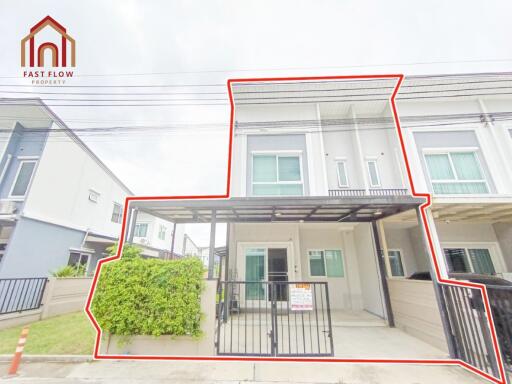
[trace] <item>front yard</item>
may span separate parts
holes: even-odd
[[[25,354],[50,355],[89,355],[93,353],[95,331],[89,320],[83,311],[55,317],[34,323],[30,325],[30,329],[24,351]],[[16,327],[0,330],[0,354],[14,354],[21,331],[23,326]]]

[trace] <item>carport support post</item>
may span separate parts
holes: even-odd
[[[127,240],[129,244],[133,244],[134,233],[137,220],[138,211],[135,207],[131,212],[130,216],[127,221],[128,225],[128,238]]]
[[[224,284],[221,278],[221,284],[224,291],[224,302],[223,321],[226,323],[229,315],[229,305],[230,299],[228,290],[229,272],[229,258],[230,236],[231,224],[228,222],[226,225],[226,253],[224,258],[225,262],[224,280],[223,278]]]
[[[209,248],[208,271],[208,278],[209,280],[213,279],[214,271],[214,265],[215,259],[214,261],[215,251],[215,243],[216,221],[216,211],[214,208],[212,211],[211,218],[210,241]]]
[[[384,263],[383,257],[383,253],[380,242],[379,236],[379,232],[378,227],[376,221],[372,221],[372,227],[374,240],[375,244],[378,268],[381,281],[381,285],[383,290],[384,300],[388,321],[389,328],[395,326],[393,311],[392,310],[388,284],[387,285],[386,269]]]
[[[176,229],[176,222],[174,222],[173,225],[173,229],[171,243],[171,250],[170,259],[172,260],[174,257],[175,239]]]
[[[447,343],[450,358],[456,358],[456,353],[454,336],[451,331],[450,323],[447,311],[447,305],[432,264],[433,256],[430,251],[429,245],[426,236],[426,229],[422,219],[420,207],[416,208],[417,221],[421,231],[423,242],[424,251],[429,259],[430,273],[432,280],[435,295],[439,310],[443,328]]]

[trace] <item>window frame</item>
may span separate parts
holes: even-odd
[[[167,231],[167,227],[165,225],[161,224],[159,224],[159,228],[157,236],[158,239],[164,241],[166,240]],[[163,233],[163,237],[159,236]],[[163,227],[163,231],[162,233],[162,229]]]
[[[306,251],[308,270],[308,277],[314,279],[346,279],[346,267],[344,253],[341,248],[310,248]],[[338,251],[340,252],[343,271],[343,276],[328,276],[328,273],[325,252],[327,251]],[[323,259],[325,275],[323,276],[311,275],[310,252],[323,252]]]
[[[11,184],[8,197],[9,199],[18,200],[23,200],[26,196],[31,186],[36,170],[38,163],[39,157],[30,157],[17,157],[20,161],[14,178]],[[24,163],[34,163],[34,167],[31,174],[24,194],[22,195],[13,195],[14,188],[18,179],[20,173]]]
[[[118,224],[122,223],[123,215],[123,208],[122,204],[118,203],[114,201],[113,204],[113,208],[111,218],[111,222]],[[115,208],[118,207],[119,207],[119,211],[118,216],[119,216],[118,221],[114,220]]]
[[[336,172],[337,174],[338,187],[343,188],[348,188],[350,187],[350,183],[348,175],[347,160],[342,158],[338,159],[335,159]],[[340,178],[340,172],[339,165],[343,163],[343,167],[345,175],[346,183],[342,185]]]
[[[380,171],[378,165],[378,159],[376,158],[370,157],[365,159],[367,175],[368,175],[368,179],[370,188],[381,188],[382,186],[381,182]],[[374,184],[372,180],[370,169],[370,163],[374,163],[375,165],[375,171],[377,179],[377,184]]]
[[[303,167],[303,158],[301,150],[292,150],[288,151],[251,151],[251,196],[259,196],[263,197],[268,196],[305,196],[305,185]],[[254,157],[259,155],[268,156],[274,156],[276,159],[276,177],[277,181],[273,182],[254,182]],[[279,181],[279,157],[297,157],[299,161],[300,181]],[[254,194],[254,185],[302,185],[301,195],[272,195]]]
[[[135,223],[134,228],[134,233],[133,237],[142,238],[147,238],[149,230],[149,223],[147,222],[138,222],[140,223]],[[144,236],[140,236],[136,234],[137,228],[137,226],[141,226],[143,225],[147,226],[146,227],[145,235]]]
[[[388,258],[390,267],[390,276],[387,276],[391,278],[404,279],[408,274],[404,261],[403,253],[402,249],[398,248],[388,248],[387,250],[388,254]],[[396,276],[392,275],[391,264],[389,252],[398,252],[399,254],[400,260],[404,274],[403,276]]]
[[[465,273],[474,273],[474,267],[469,254],[469,249],[487,249],[489,253],[496,275],[507,271],[506,266],[504,261],[503,256],[500,251],[498,244],[495,242],[466,242],[462,243],[458,242],[444,242],[440,244],[443,251],[443,259],[446,264],[447,271],[450,273],[448,262],[444,253],[444,249],[464,249],[466,260],[470,268],[470,272]]]
[[[447,148],[424,148],[422,151],[423,159],[428,175],[429,181],[433,189],[435,184],[448,184],[473,183],[475,184],[480,183],[484,183],[487,191],[487,193],[451,193],[441,194],[437,193],[437,195],[455,195],[459,196],[464,195],[487,195],[492,193],[478,152],[481,149],[477,147],[463,147],[459,148],[455,147],[449,147]],[[468,180],[464,179],[460,179],[452,160],[451,153],[471,153],[474,155],[478,169],[483,179]],[[454,179],[432,179],[431,172],[428,166],[427,157],[429,155],[447,155],[451,171],[454,176]]]
[[[85,271],[84,276],[86,276],[88,271],[91,260],[91,258],[92,254],[78,250],[70,249],[69,252],[68,257],[68,261],[67,266],[72,266],[68,263],[70,262],[71,254],[74,253],[79,254],[79,260],[77,265],[81,265],[81,261],[84,256],[87,257],[87,261],[84,265],[85,267]]]

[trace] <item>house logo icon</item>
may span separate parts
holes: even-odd
[[[21,67],[43,67],[47,66],[58,67],[75,67],[76,62],[75,41],[72,37],[67,34],[66,28],[59,23],[50,16],[46,16],[30,29],[30,33],[21,40]],[[53,29],[53,33],[56,37],[51,36],[51,29]],[[26,59],[27,55],[27,50],[29,58],[28,63]],[[47,50],[50,52],[50,56],[46,55]],[[51,56],[51,63],[48,61]]]

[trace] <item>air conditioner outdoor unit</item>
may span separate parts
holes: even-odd
[[[0,215],[11,215],[16,213],[16,204],[14,201],[4,200],[0,200]]]

